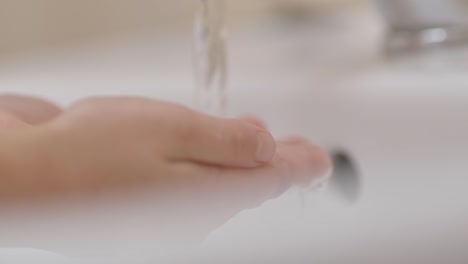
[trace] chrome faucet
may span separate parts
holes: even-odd
[[[448,44],[463,44],[468,43],[468,0],[374,0],[386,23],[388,29],[385,44],[385,49],[387,53],[391,55],[398,54],[409,51],[417,51],[431,47],[437,47],[444,46]]]

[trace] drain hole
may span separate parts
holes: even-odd
[[[334,172],[330,183],[330,187],[336,195],[340,196],[343,199],[348,202],[354,203],[358,201],[361,193],[361,179],[360,174],[358,168],[351,155],[344,151],[332,151],[332,157],[334,168]]]

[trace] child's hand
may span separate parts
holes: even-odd
[[[35,150],[37,159],[43,159],[43,163],[29,175],[31,181],[23,184],[19,182],[10,189],[12,197],[37,199],[43,197],[59,199],[72,195],[98,198],[99,194],[111,192],[118,196],[132,191],[147,198],[142,203],[142,209],[135,209],[132,215],[125,215],[126,220],[133,219],[152,228],[132,232],[126,229],[113,230],[104,217],[93,219],[93,232],[88,234],[84,226],[72,227],[65,233],[67,240],[82,234],[89,239],[112,236],[116,243],[134,241],[149,233],[156,238],[168,235],[195,235],[203,237],[241,211],[261,204],[265,201],[279,196],[293,185],[305,185],[326,179],[331,166],[327,154],[319,148],[302,139],[294,139],[276,142],[258,121],[217,118],[198,113],[174,104],[139,98],[97,98],[82,101],[74,105],[63,114],[45,124],[31,129],[37,130]],[[57,234],[52,222],[50,227],[41,226],[41,232],[45,232],[49,238],[64,235],[63,229]]]

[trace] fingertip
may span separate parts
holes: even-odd
[[[251,124],[261,128],[266,129],[267,127],[267,125],[259,118],[252,115],[243,115],[245,116],[241,116],[239,119],[243,121]]]
[[[14,115],[8,112],[0,111],[0,129],[11,128],[18,128],[29,127],[30,125],[25,122],[21,119]]]
[[[333,168],[333,163],[330,154],[324,149],[318,146],[314,145],[310,145],[309,147],[311,148],[311,152],[315,154],[315,159],[314,157],[317,175],[321,175],[322,178],[327,179],[331,176]]]
[[[307,186],[314,186],[328,181],[332,174],[333,167],[331,158],[328,152],[322,148],[316,145],[311,144],[307,144],[306,147],[308,151],[309,155],[310,167],[313,177],[308,182]]]
[[[318,183],[326,182],[331,175],[332,167],[331,159],[328,153],[320,147],[309,143],[308,142],[302,143],[295,141],[293,143],[286,141],[281,141],[280,145],[278,150],[283,161],[288,164],[291,172],[291,180],[294,185],[306,188],[313,186]]]
[[[50,120],[61,114],[64,110],[56,104],[41,98],[32,96],[9,94],[2,94],[0,97],[0,103],[3,110],[14,114],[29,124],[39,124]]]
[[[268,130],[267,132],[267,127],[265,123],[260,119],[254,116],[250,115],[245,115],[239,118],[241,120],[257,127],[257,142],[258,140],[256,155],[255,157],[257,162],[264,163],[270,162],[273,158],[276,152],[276,141],[272,135]]]
[[[276,142],[272,135],[268,132],[265,130],[261,130],[257,132],[257,139],[258,143],[257,144],[256,155],[255,157],[257,162],[265,163],[270,162],[273,158],[276,152]]]
[[[264,128],[237,118],[224,118],[199,115],[198,120],[191,120],[187,122],[188,129],[184,129],[182,133],[182,140],[177,141],[184,144],[184,151],[179,151],[173,155],[180,159],[187,159],[198,162],[219,166],[243,168],[255,168],[271,161],[276,151],[276,142],[271,133]]]

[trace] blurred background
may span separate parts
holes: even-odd
[[[265,120],[277,138],[300,133],[328,149],[335,159],[335,174],[327,191],[310,194],[304,209],[295,190],[257,209],[245,212],[214,233],[203,246],[207,264],[213,258],[244,259],[246,263],[267,259],[272,263],[461,263],[468,263],[468,195],[466,191],[468,170],[468,97],[467,0],[229,0],[227,9],[229,30],[229,115],[254,114]],[[197,0],[0,0],[0,92],[33,94],[51,99],[65,106],[80,98],[96,95],[142,95],[192,105],[194,87],[192,61],[192,26]],[[0,251],[0,263],[17,263],[31,255]]]
[[[151,1],[145,0],[127,1],[129,0],[71,1],[45,0],[3,0],[0,16],[0,30],[2,38],[0,49],[2,56],[43,49],[49,49],[59,46],[87,42],[111,36],[120,36],[137,31],[176,30],[187,26],[192,20],[194,7],[198,2],[189,0],[167,1],[155,0]],[[286,1],[269,1],[261,0],[251,1],[241,0],[239,1],[229,1],[229,12],[235,20],[256,19],[276,6],[284,3]],[[316,0],[296,0],[287,2],[306,7],[331,7],[343,5],[358,4],[363,1],[349,0],[332,0],[328,1]]]

